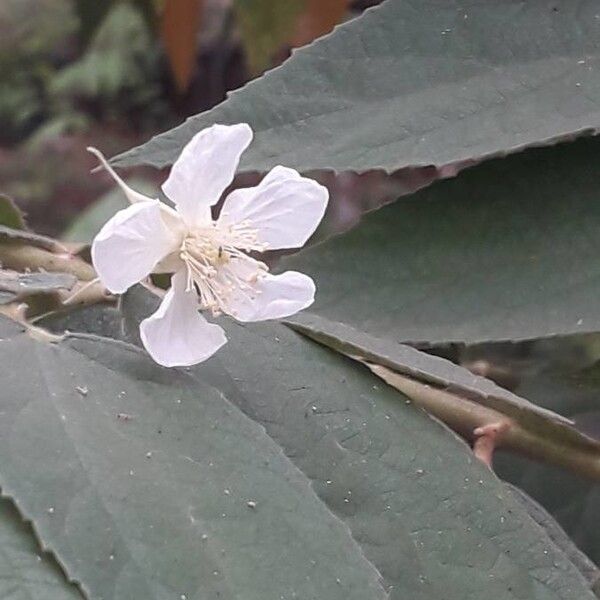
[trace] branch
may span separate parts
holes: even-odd
[[[570,469],[595,480],[600,480],[600,459],[597,451],[573,444],[567,439],[554,438],[547,437],[541,432],[526,428],[516,420],[492,409],[444,390],[400,374],[384,366],[361,361],[374,373],[387,383],[407,396],[418,406],[445,423],[455,431],[474,443],[476,451],[479,445],[479,455],[483,462],[491,462],[491,454],[496,446],[509,449],[534,459]]]
[[[70,273],[82,281],[91,281],[97,276],[91,265],[78,256],[68,253],[55,253],[45,249],[13,241],[0,244],[0,263],[3,267],[20,271],[33,271],[38,270],[54,272]]]

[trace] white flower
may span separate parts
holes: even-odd
[[[213,222],[211,210],[233,178],[241,155],[252,141],[252,130],[246,123],[231,126],[215,125],[200,132],[186,145],[162,187],[165,194],[175,205],[175,209],[158,200],[147,197],[129,188],[107,163],[97,150],[90,148],[122,189],[132,205],[115,214],[103,227],[94,240],[92,247],[92,259],[101,281],[112,293],[121,293],[153,272],[173,272],[170,288],[157,311],[140,324],[140,333],[144,346],[155,361],[164,366],[182,366],[195,364],[208,358],[227,341],[221,327],[207,322],[197,309],[209,310],[215,315],[226,313],[240,321],[257,321],[288,316],[308,307],[314,301],[315,285],[310,277],[293,271],[272,275],[265,264],[254,259],[246,252],[300,247],[305,243],[322,219],[328,200],[326,188],[288,168],[277,166],[269,172],[258,186],[234,191],[228,195],[218,218]]]

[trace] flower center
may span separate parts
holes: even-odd
[[[229,258],[229,254],[219,242],[211,236],[205,236],[201,234],[192,234],[185,237],[181,248],[183,254],[182,258],[187,260],[196,265],[199,273],[205,276],[210,276],[214,275],[216,270],[219,265],[228,262]]]
[[[263,252],[267,246],[258,241],[257,232],[244,224],[222,228],[213,223],[212,226],[198,228],[187,233],[182,242],[179,255],[187,267],[187,290],[196,289],[199,295],[201,308],[210,309],[215,316],[224,312],[233,313],[229,305],[234,297],[245,296],[252,296],[260,292],[256,289],[257,281],[269,271],[267,266],[245,254],[242,250]]]

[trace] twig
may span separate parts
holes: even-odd
[[[595,480],[600,480],[600,456],[596,447],[575,444],[568,439],[545,437],[544,432],[524,428],[518,421],[487,407],[449,392],[404,376],[384,366],[361,361],[384,381],[410,398],[417,406],[421,407],[467,439],[475,443],[476,453],[487,464],[491,465],[493,451],[497,447],[509,449],[534,459],[567,468]]]
[[[493,468],[493,454],[495,450],[500,444],[506,433],[510,428],[512,423],[506,420],[493,423],[476,428],[473,432],[475,439],[473,443],[473,449],[474,455],[491,469]]]
[[[96,274],[92,266],[79,257],[69,253],[54,253],[42,248],[32,246],[17,242],[0,243],[0,264],[7,268],[22,271],[31,271],[40,270],[54,272],[70,273],[82,281],[89,281],[95,278]]]

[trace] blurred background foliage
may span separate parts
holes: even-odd
[[[84,151],[92,143],[109,156],[139,143],[220,102],[229,91],[287,59],[292,49],[330,31],[335,25],[379,2],[338,0],[124,0],[4,0],[0,4],[0,191],[14,198],[27,215],[28,224],[37,231],[57,236],[79,230],[79,237],[89,238],[98,228],[92,225],[86,235],[74,220],[94,202],[113,207],[102,196],[109,191],[110,182],[103,174],[89,175],[95,161]],[[334,222],[343,227],[357,220],[366,202],[363,186],[348,185],[348,177],[343,177],[340,186],[354,197],[345,209],[334,211]],[[138,168],[133,174],[146,188],[155,189],[162,174]],[[86,211],[85,223],[91,224],[93,215],[104,216],[107,210]],[[337,184],[329,174],[320,175],[332,185]]]

